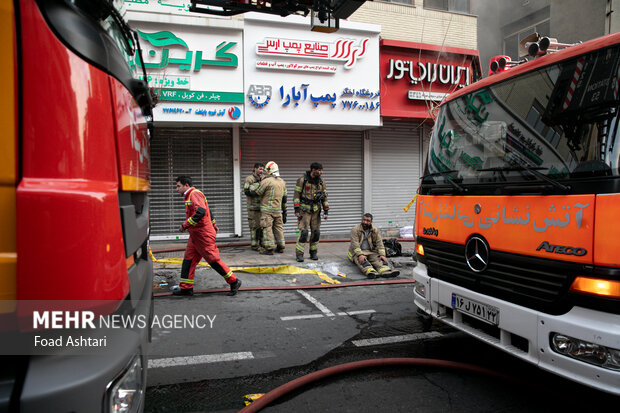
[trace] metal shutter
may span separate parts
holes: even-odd
[[[211,211],[216,219],[221,234],[234,233],[232,137],[230,130],[215,130],[191,128],[156,128],[151,144],[151,239],[162,239],[179,236],[178,228],[185,218],[184,204],[181,197],[175,192],[175,180],[178,175],[191,175],[194,186],[203,192],[207,198]]]
[[[371,143],[371,161],[372,169],[371,178],[372,198],[370,211],[373,215],[373,224],[380,228],[399,228],[413,225],[415,214],[415,204],[405,213],[403,209],[414,196],[419,185],[420,167],[421,158],[420,153],[420,137],[422,133],[422,124],[399,122],[384,122],[384,126],[370,131]]]
[[[296,180],[306,172],[312,162],[321,162],[324,168],[323,177],[326,183],[330,208],[329,220],[321,222],[322,237],[328,234],[332,237],[348,236],[352,227],[360,222],[363,202],[363,176],[362,172],[363,156],[362,132],[336,131],[241,129],[241,186],[243,186],[243,181],[251,172],[255,162],[266,163],[273,160],[278,164],[282,177],[287,182],[288,200],[288,221],[284,228],[287,239],[295,239],[297,232],[296,220],[293,213],[293,199]],[[242,215],[243,233],[247,236],[247,211],[245,195],[242,195]]]

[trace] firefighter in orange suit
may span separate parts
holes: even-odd
[[[362,273],[369,278],[375,278],[379,277],[390,278],[398,276],[400,272],[389,267],[383,242],[378,228],[372,225],[373,216],[369,213],[363,215],[361,224],[356,225],[351,231],[350,238],[350,245],[348,253],[348,259],[355,263]]]
[[[284,253],[285,243],[283,228],[283,224],[286,223],[287,211],[286,205],[287,199],[287,191],[285,182],[280,176],[278,166],[274,161],[266,162],[265,171],[268,175],[260,183],[256,191],[249,190],[251,195],[258,195],[260,198],[260,220],[263,236],[262,240],[263,248],[260,253],[266,255],[273,255],[274,248],[277,253]]]
[[[323,169],[322,164],[314,162],[310,166],[310,170],[297,180],[294,195],[294,205],[295,215],[298,220],[298,228],[300,232],[296,245],[296,258],[299,263],[304,261],[305,242],[310,241],[310,258],[314,260],[318,260],[318,247],[320,235],[320,226],[321,222],[320,215],[321,209],[323,209],[325,221],[327,220],[329,207],[325,182],[321,177]]]
[[[241,286],[241,282],[227,265],[221,260],[215,240],[218,229],[209,209],[205,195],[192,186],[192,179],[188,176],[179,176],[176,180],[176,191],[184,197],[186,212],[186,221],[179,227],[180,232],[189,231],[189,237],[182,263],[180,285],[172,287],[173,295],[193,295],[195,269],[200,260],[204,258],[212,268],[222,276],[230,286],[230,291],[227,295],[235,295]]]

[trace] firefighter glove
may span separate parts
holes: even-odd
[[[282,220],[285,225],[287,221],[287,214],[288,213],[284,212],[282,214]]]

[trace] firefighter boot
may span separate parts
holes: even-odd
[[[273,249],[261,249],[260,252],[260,254],[265,255],[274,255]]]
[[[318,258],[317,251],[311,250],[310,253],[310,258],[313,260],[318,260]]]
[[[237,279],[234,283],[230,284],[230,292],[227,293],[228,296],[232,296],[236,295],[242,283],[240,279]]]
[[[177,285],[176,285],[171,288],[171,289],[174,296],[192,296],[193,294],[193,288],[185,289]]]
[[[283,253],[285,249],[285,247],[281,245],[278,245],[275,250],[276,253]]]
[[[303,253],[298,253],[297,252],[296,257],[297,262],[304,262],[304,258]]]
[[[400,271],[392,269],[392,270],[385,271],[382,275],[382,277],[387,278],[392,278],[396,277],[400,275]]]
[[[371,279],[375,279],[379,277],[379,276],[378,272],[373,269],[367,273],[367,278]]]

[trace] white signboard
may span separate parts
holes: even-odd
[[[124,0],[124,6],[126,11],[142,11],[163,13],[170,14],[189,14],[189,9],[191,5],[191,0]]]
[[[333,34],[310,31],[310,19],[298,16],[280,17],[247,14],[244,21],[245,98],[245,121],[249,123],[370,126],[380,126],[379,40],[380,26],[342,21],[339,30]]]
[[[243,68],[242,30],[233,28],[207,27],[137,21],[131,21],[131,25],[138,31],[149,85],[153,87],[160,100],[154,110],[154,121],[193,122],[242,123],[244,119]]]

